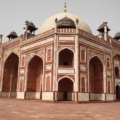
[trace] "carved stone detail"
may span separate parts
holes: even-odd
[[[11,53],[14,53],[18,55],[19,57],[19,47],[15,47],[17,48],[11,49],[9,50],[4,52],[4,56],[3,61],[4,63],[5,61]]]
[[[58,51],[59,51],[65,48],[68,48],[74,51],[75,53],[75,47],[73,46],[58,46]]]
[[[120,54],[120,51],[115,49],[112,50],[113,55],[112,53],[112,59],[116,54]]]
[[[89,59],[93,57],[91,56],[98,56],[104,63],[105,61],[104,54],[99,53],[95,51],[89,50],[89,54],[88,57]]]
[[[34,51],[30,53],[27,54],[27,61],[28,61],[35,55],[41,56],[44,60],[45,50],[43,49],[41,49],[37,51]]]

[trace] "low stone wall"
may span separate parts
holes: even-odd
[[[2,92],[1,95],[1,97],[10,97],[10,92]]]
[[[40,92],[26,92],[26,99],[40,99]]]
[[[50,100],[48,101],[52,100],[53,102],[53,92],[42,92],[42,100]]]
[[[104,101],[105,99],[105,94],[90,94],[90,100],[100,100]]]
[[[80,102],[85,101],[89,101],[89,93],[78,93],[78,101],[82,101]]]
[[[24,99],[24,96],[25,92],[17,92],[17,99]]]
[[[106,94],[106,101],[114,101],[114,94]]]

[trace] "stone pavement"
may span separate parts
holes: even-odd
[[[0,98],[0,120],[120,120],[120,102],[101,103],[91,103],[73,104],[60,102],[58,103],[49,103],[37,101],[27,100],[22,100],[10,99]]]

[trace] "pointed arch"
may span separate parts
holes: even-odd
[[[95,56],[91,56],[89,60],[89,63],[91,59],[95,57],[97,57],[99,59],[103,66],[104,66],[105,63],[103,61],[98,55],[93,55]]]
[[[101,60],[98,56],[96,56],[92,57],[89,61],[89,88],[90,94],[94,95],[103,94],[104,92],[104,83],[103,81],[104,79],[103,75],[104,71],[103,73],[104,68],[103,70],[103,64]],[[102,98],[98,98],[98,100],[100,99]],[[95,100],[97,99],[95,98],[94,98]]]
[[[59,67],[74,67],[74,53],[71,49],[65,48],[61,50],[58,52],[58,63]]]
[[[64,76],[58,79],[58,83],[61,79],[66,78],[70,79],[74,84],[74,80],[70,77],[68,76]]]
[[[64,78],[59,79],[58,84],[58,91],[59,95],[58,96],[58,100],[66,100],[64,101],[68,100],[72,100],[72,94],[74,87],[73,88],[74,84],[73,81],[67,77],[62,77]]]
[[[65,47],[61,49],[58,51],[58,55],[62,50],[67,49],[73,52],[74,55],[74,52],[71,48],[67,47]]]
[[[115,68],[115,78],[119,78],[119,69],[117,65]]]
[[[18,69],[19,59],[18,55],[12,52],[7,58],[4,64],[3,80],[2,89],[3,92],[11,92],[9,93],[12,94],[12,92],[16,92],[17,88],[17,84],[18,74]],[[17,96],[13,96],[13,98],[14,97],[15,97]],[[12,95],[11,96],[12,98],[12,96]]]
[[[19,55],[14,52],[11,52],[6,58],[4,62],[5,65],[5,63],[9,57],[10,56],[13,54],[15,54],[19,59]]]
[[[27,65],[27,78],[26,91],[29,92],[40,92],[41,88],[41,84],[43,76],[43,61],[42,57],[39,56],[39,55],[36,55],[32,56]]]
[[[44,70],[44,61],[41,55],[37,54],[33,54],[29,59],[26,64],[26,69],[25,82],[25,86],[24,90],[27,90],[27,86],[28,76],[28,67],[29,63],[34,56],[37,56],[42,59],[43,63],[43,73],[42,78],[43,80]],[[42,82],[43,82],[43,81],[42,80]]]
[[[120,57],[120,54],[118,53],[114,55],[113,56],[114,59],[117,55],[118,56]]]
[[[41,58],[43,62],[44,62],[44,61],[41,55],[37,54],[35,54],[30,57],[28,62],[27,63],[27,67],[29,63],[34,56],[37,56]]]

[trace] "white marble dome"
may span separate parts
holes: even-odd
[[[62,12],[64,13],[60,13],[52,16],[45,21],[41,26],[38,31],[38,34],[45,32],[53,28],[55,28],[55,20],[57,17],[58,21],[66,16],[74,21],[75,25],[76,23],[76,19],[80,20],[79,21],[79,22],[78,26],[80,30],[81,29],[91,34],[92,34],[92,32],[90,28],[86,22],[82,19],[78,17],[79,16],[66,12]]]

